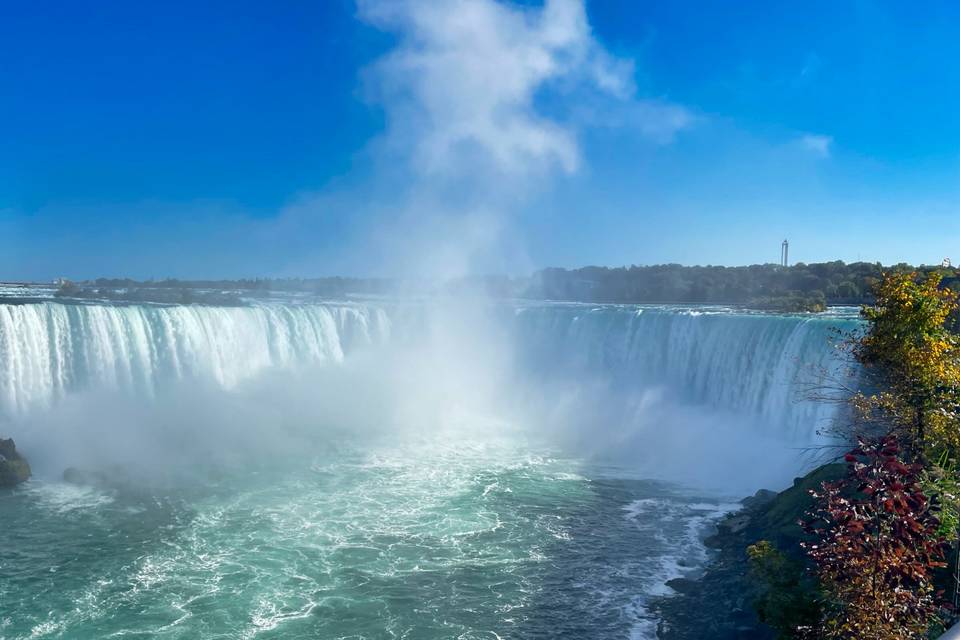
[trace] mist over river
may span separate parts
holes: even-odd
[[[781,488],[811,463],[802,453],[829,424],[835,407],[807,402],[800,393],[821,371],[838,369],[832,330],[856,328],[855,314],[772,315],[715,307],[589,305],[452,300],[376,301],[254,304],[235,307],[30,303],[0,305],[0,435],[13,437],[34,468],[35,478],[15,490],[0,491],[0,640],[28,638],[655,638],[657,621],[646,607],[651,598],[670,594],[666,580],[695,573],[710,558],[700,539],[741,497],[762,487]],[[100,474],[93,486],[65,483],[61,477],[68,466]]]

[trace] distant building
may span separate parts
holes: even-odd
[[[784,239],[781,246],[781,267],[787,267],[789,263],[788,257],[789,245],[788,240]]]

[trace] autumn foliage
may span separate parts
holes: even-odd
[[[942,453],[944,449],[956,450],[960,444],[960,424],[957,409],[960,386],[960,340],[947,326],[947,320],[958,311],[957,293],[941,286],[941,277],[934,273],[919,281],[914,273],[887,274],[875,289],[876,303],[862,308],[862,316],[867,320],[868,330],[854,345],[853,354],[861,365],[867,381],[873,388],[871,394],[861,394],[855,400],[858,408],[868,420],[883,423],[887,430],[898,433],[909,449],[908,453],[921,456],[930,452]]]
[[[815,495],[818,504],[803,524],[811,540],[804,544],[823,592],[819,625],[795,629],[794,638],[886,640],[918,640],[928,636],[946,610],[942,596],[934,586],[934,573],[945,566],[948,544],[956,544],[957,515],[960,511],[958,460],[960,447],[960,339],[950,328],[958,314],[958,294],[944,287],[938,274],[890,273],[874,288],[875,303],[861,309],[868,328],[847,344],[860,368],[862,391],[854,395],[853,404],[859,420],[858,446],[844,456],[849,467],[846,479],[824,485]]]
[[[921,486],[922,467],[918,464],[906,464],[901,459],[901,449],[893,435],[872,442],[863,441],[845,457],[850,468],[846,479],[833,483],[824,483],[816,510],[805,526],[815,541],[804,544],[809,555],[814,560],[821,583],[828,595],[828,605],[820,628],[805,635],[809,637],[873,640],[910,640],[924,638],[940,607],[933,583],[933,570],[944,565],[945,542],[938,533],[939,523],[930,500]]]

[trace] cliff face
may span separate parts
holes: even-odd
[[[787,555],[802,558],[803,552],[799,545],[803,532],[797,522],[802,519],[814,503],[809,491],[820,487],[822,482],[836,480],[845,473],[845,465],[831,464],[816,469],[805,476],[795,480],[793,486],[780,493],[762,491],[743,501],[743,509],[729,516],[718,524],[718,532],[706,540],[706,545],[716,550],[716,557],[699,580],[680,579],[668,583],[679,595],[662,599],[653,606],[663,620],[657,633],[660,640],[772,640],[775,636],[773,630],[760,622],[753,606],[763,588],[751,577],[746,548],[761,540],[768,540]]]
[[[13,439],[0,439],[0,488],[10,488],[28,480],[31,476],[31,470],[29,464],[17,450]]]

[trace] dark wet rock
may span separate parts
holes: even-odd
[[[752,496],[743,499],[741,503],[745,508],[752,509],[758,508],[770,503],[779,495],[777,492],[765,489],[760,489]]]
[[[678,595],[658,599],[651,603],[651,608],[662,620],[658,630],[658,639],[666,640],[772,640],[776,633],[759,621],[753,607],[762,587],[750,578],[746,547],[760,540],[769,540],[785,553],[803,555],[799,543],[804,533],[798,523],[814,502],[808,490],[818,488],[822,482],[838,479],[844,473],[845,465],[826,465],[795,481],[792,487],[780,493],[764,490],[742,501],[743,509],[729,515],[718,523],[716,533],[705,540],[705,544],[715,551],[714,559],[698,580],[684,579],[668,582]]]
[[[13,439],[0,439],[0,488],[10,488],[24,482],[30,478],[32,474],[29,464],[17,450]]]
[[[674,596],[662,598],[652,603],[651,609],[663,620],[658,629],[658,639],[667,640],[771,640],[775,637],[772,631],[760,623],[752,607],[756,592],[749,579],[745,553],[746,544],[742,530],[735,533],[726,528],[711,538],[711,545],[717,550],[715,558],[703,576],[697,580],[672,581],[668,583],[678,594]]]
[[[735,534],[745,530],[751,524],[751,515],[748,513],[737,513],[726,518],[718,524],[718,528],[721,532],[724,531]]]
[[[676,578],[666,582],[666,585],[678,593],[683,594],[695,590],[697,587],[697,581],[686,578]]]

